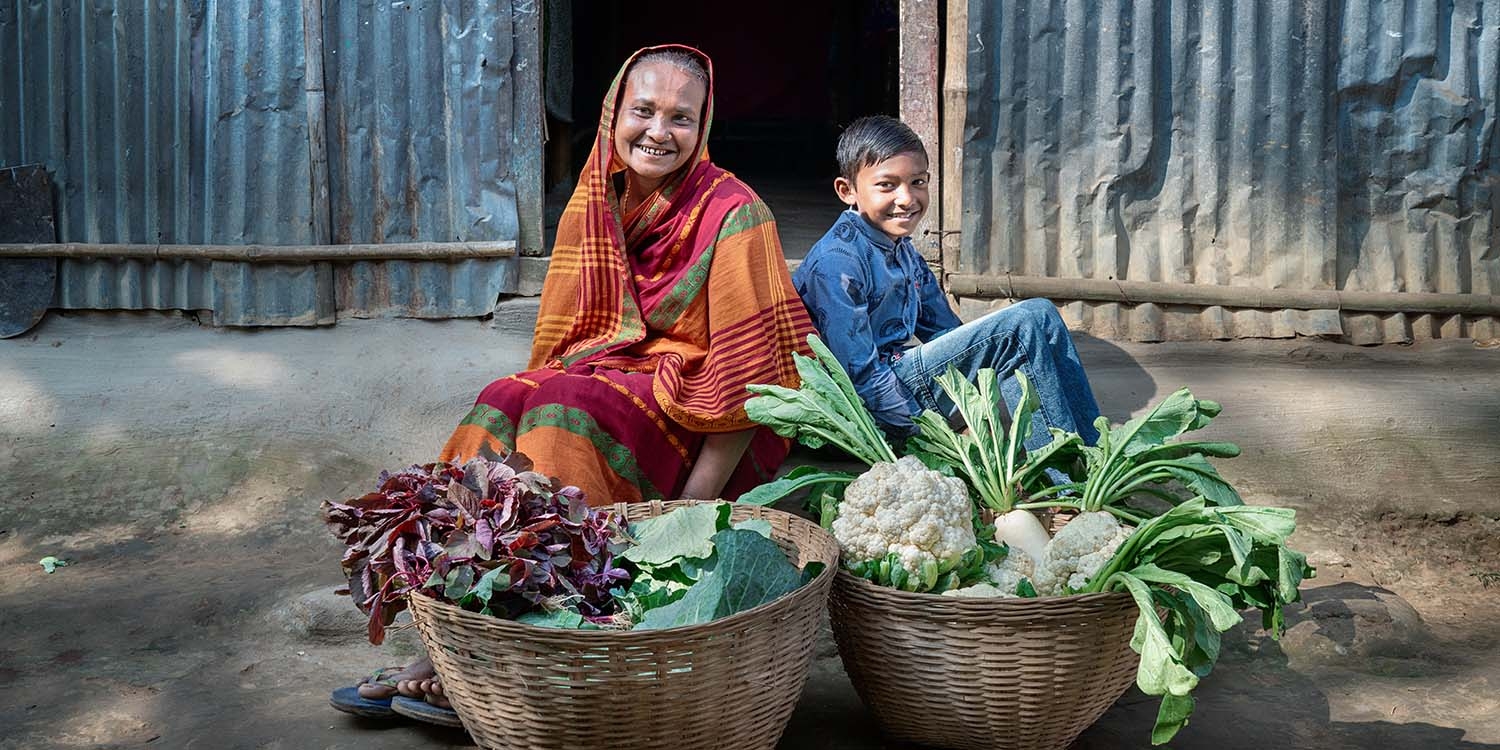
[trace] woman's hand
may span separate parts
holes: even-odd
[[[751,429],[739,432],[710,434],[705,437],[703,445],[681,494],[681,498],[687,498],[710,500],[719,498],[727,481],[748,447],[755,430]]]

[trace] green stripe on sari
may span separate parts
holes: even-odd
[[[707,281],[714,253],[714,247],[709,247],[703,251],[699,258],[683,275],[676,285],[665,295],[651,312],[647,321],[652,328],[663,330],[669,329],[698,295]]]
[[[766,204],[761,201],[755,201],[737,209],[726,217],[719,233],[716,238],[716,242],[720,241],[739,233],[756,227],[773,220],[773,216]]]
[[[523,434],[538,427],[551,427],[563,430],[587,439],[604,459],[609,468],[626,481],[635,485],[641,489],[643,499],[663,498],[664,494],[641,471],[633,454],[628,447],[618,442],[597,424],[595,419],[586,411],[553,403],[530,409],[522,415],[519,431]]]
[[[498,440],[509,450],[514,450],[515,446],[516,428],[507,415],[502,411],[486,404],[479,403],[475,405],[460,423],[460,427],[467,425],[477,426],[483,429]]]
[[[726,217],[715,240],[715,245],[706,248],[697,261],[684,273],[683,277],[660,301],[647,318],[648,325],[658,330],[664,330],[673,325],[706,284],[717,242],[772,221],[773,217],[768,207],[762,202],[757,201],[740,207]]]

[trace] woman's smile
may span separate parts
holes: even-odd
[[[677,152],[676,151],[653,147],[643,144],[637,144],[636,148],[650,156],[655,157],[663,157]]]

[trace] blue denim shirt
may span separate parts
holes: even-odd
[[[912,431],[912,416],[921,409],[893,372],[889,362],[898,359],[913,335],[926,343],[962,324],[949,306],[937,280],[908,238],[893,240],[851,209],[844,212],[830,230],[814,245],[792,278],[821,337],[849,374],[862,399],[877,421],[902,434]]]

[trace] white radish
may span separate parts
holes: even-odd
[[[1016,509],[998,517],[995,521],[995,540],[1010,547],[1024,551],[1032,560],[1034,564],[1041,565],[1050,536],[1037,517],[1028,510]]]

